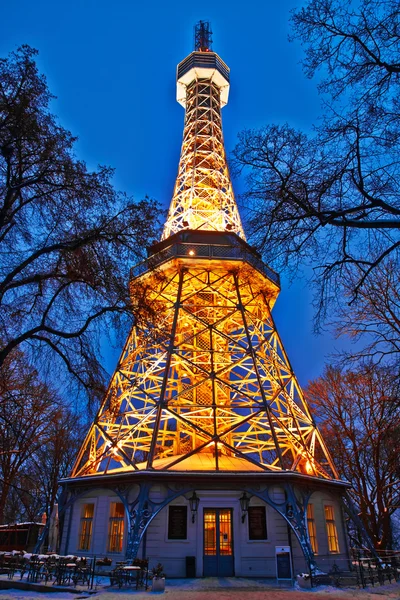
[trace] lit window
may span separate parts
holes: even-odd
[[[325,508],[325,518],[327,531],[328,541],[328,548],[330,552],[339,552],[339,548],[338,541],[337,532],[334,515],[334,511],[333,506],[329,505],[325,505],[324,510]]]
[[[204,511],[204,554],[207,556],[216,554],[216,522],[217,514],[215,509],[208,509]]]
[[[89,550],[90,548],[92,533],[94,510],[94,503],[83,504],[80,523],[79,544],[78,546],[79,550]]]
[[[121,553],[123,546],[124,524],[124,504],[117,502],[112,502],[110,508],[109,530],[108,537],[108,552]]]
[[[316,527],[314,515],[314,508],[313,504],[308,504],[307,509],[307,520],[308,532],[312,550],[313,550],[314,554],[318,553],[318,548],[316,534]]]

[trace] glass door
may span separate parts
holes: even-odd
[[[225,576],[234,576],[233,540],[232,529],[232,509],[222,508],[217,509],[204,509],[204,541],[203,576]]]

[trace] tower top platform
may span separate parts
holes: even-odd
[[[197,79],[205,79],[217,85],[220,90],[220,107],[227,105],[229,93],[229,68],[215,52],[207,51],[194,51],[180,63],[177,68],[177,101],[186,109],[186,93],[187,87],[193,81]]]

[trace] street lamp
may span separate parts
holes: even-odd
[[[242,523],[244,523],[246,515],[248,511],[249,505],[250,500],[245,491],[239,500],[242,512]]]
[[[200,499],[196,494],[195,490],[192,495],[189,499],[190,508],[192,515],[192,523],[196,522],[195,521],[195,517],[198,510]]]

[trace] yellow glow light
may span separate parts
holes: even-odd
[[[314,471],[313,467],[310,461],[308,460],[307,459],[306,466],[306,471],[308,474],[312,474]]]

